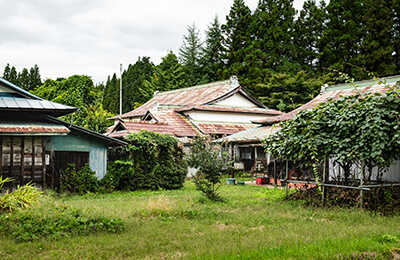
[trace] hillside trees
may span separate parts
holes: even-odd
[[[7,63],[6,67],[4,69],[3,75],[2,77],[12,83],[28,91],[34,90],[42,84],[39,68],[36,64],[28,71],[28,69],[27,68],[23,68],[21,72],[17,72],[17,70],[13,65],[10,69],[10,65]]]

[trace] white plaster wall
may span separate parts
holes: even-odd
[[[253,103],[246,98],[239,94],[236,94],[226,99],[214,104],[215,105],[229,106],[236,107],[256,108],[259,107]]]
[[[260,114],[238,113],[217,112],[211,111],[189,111],[184,114],[188,116],[192,119],[196,121],[201,121],[220,122],[224,122],[247,123],[251,123],[251,120],[258,120],[263,119],[268,116]]]

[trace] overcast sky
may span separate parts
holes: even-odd
[[[105,82],[108,75],[115,73],[119,74],[119,63],[123,64],[125,70],[129,64],[134,64],[139,57],[149,56],[151,61],[157,65],[170,49],[177,55],[179,48],[182,44],[183,35],[187,34],[187,26],[194,24],[199,28],[202,35],[217,14],[222,24],[234,1],[232,0],[81,0],[0,0],[1,19],[0,28],[0,77],[7,63],[15,67],[19,73],[24,67],[29,69],[37,63],[43,80],[47,78],[67,77],[76,74],[90,75],[95,83]],[[252,11],[256,8],[258,0],[244,0]],[[301,9],[304,0],[294,0],[295,9]]]

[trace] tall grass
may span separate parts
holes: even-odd
[[[331,259],[355,258],[359,256],[386,259],[396,253],[396,248],[400,248],[400,216],[384,217],[357,209],[304,208],[301,203],[284,201],[285,190],[264,188],[257,186],[241,186],[223,185],[221,193],[226,202],[213,203],[205,199],[195,191],[193,184],[187,183],[182,190],[172,191],[147,191],[98,195],[94,194],[70,197],[60,197],[55,200],[71,207],[84,210],[90,210],[92,216],[105,216],[111,218],[120,218],[126,225],[126,230],[118,234],[100,233],[87,236],[74,236],[49,242],[45,239],[27,243],[16,244],[13,240],[6,237],[0,238],[0,259],[41,257],[46,258],[85,259],[89,258],[112,259]]]

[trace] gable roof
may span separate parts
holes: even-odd
[[[6,80],[0,77],[0,110],[7,111],[25,111],[44,112],[49,115],[56,116],[60,116],[75,112],[77,108],[64,105],[46,100],[38,97],[28,92]]]
[[[283,121],[287,121],[293,119],[297,113],[303,110],[308,109],[312,109],[320,103],[338,99],[341,96],[346,96],[353,95],[358,92],[365,93],[384,93],[388,91],[388,86],[392,86],[396,84],[400,80],[400,76],[394,76],[381,79],[386,83],[384,84],[379,84],[374,80],[370,80],[355,82],[352,84],[342,84],[331,86],[322,86],[320,94],[312,100],[298,108],[291,111],[278,116],[270,117],[260,120],[254,120],[251,122],[259,124],[268,125]]]
[[[239,86],[235,86],[230,80],[225,80],[201,85],[168,91],[164,92],[160,92],[154,97],[138,108],[124,114],[113,117],[111,119],[120,119],[140,116],[144,116],[147,112],[149,110],[153,108],[154,104],[158,104],[160,107],[174,109],[177,111],[187,111],[195,108],[199,109],[200,107],[203,109],[220,101],[228,98],[236,94],[240,94],[251,102],[254,103],[257,108],[247,108],[247,112],[259,112],[263,111],[263,113],[272,115],[281,114],[281,112],[272,109],[268,109]],[[225,107],[224,111],[230,110],[233,112],[237,112],[234,107]]]

